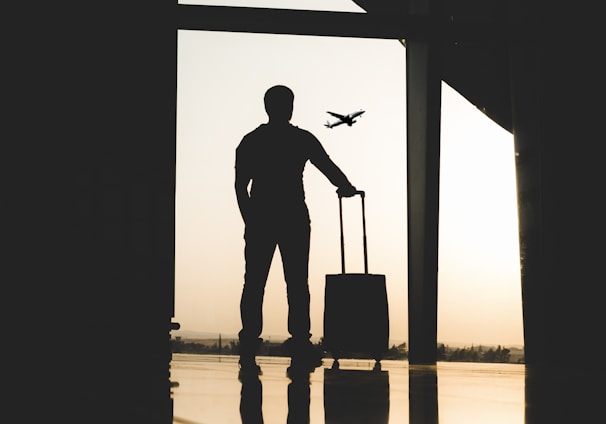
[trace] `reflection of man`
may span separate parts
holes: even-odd
[[[314,367],[321,364],[321,357],[310,341],[310,297],[308,285],[308,266],[310,239],[310,221],[305,199],[302,177],[305,165],[308,160],[320,170],[338,190],[339,194],[346,197],[354,195],[356,190],[344,174],[329,157],[317,138],[309,132],[289,124],[293,110],[294,93],[287,87],[279,85],[266,90],[264,101],[269,122],[261,125],[243,138],[236,151],[235,178],[235,188],[239,208],[245,224],[245,269],[244,284],[240,305],[242,328],[239,333],[240,349],[240,367],[242,372],[261,373],[254,358],[261,341],[263,296],[270,266],[276,245],[280,250],[287,289],[289,345],[293,362]]]

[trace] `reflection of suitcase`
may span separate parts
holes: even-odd
[[[324,330],[323,345],[325,350],[331,353],[336,362],[333,366],[338,367],[338,359],[348,355],[359,358],[361,353],[368,354],[379,363],[388,348],[389,327],[388,306],[385,279],[385,275],[368,273],[364,199],[365,195],[363,191],[358,191],[362,202],[362,214],[364,257],[364,273],[345,273],[342,199],[339,195],[339,205],[341,236],[341,261],[342,273],[326,275],[324,319]]]
[[[323,392],[325,419],[325,424],[353,424],[360,423],[385,424],[389,423],[390,396],[389,375],[387,371],[353,369],[344,370],[324,369],[324,388]]]

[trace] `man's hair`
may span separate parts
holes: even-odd
[[[293,108],[294,94],[291,89],[283,85],[277,85],[268,89],[265,94],[264,99],[265,109],[268,115],[272,117],[289,121],[291,117]]]

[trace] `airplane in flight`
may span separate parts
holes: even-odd
[[[345,124],[352,126],[356,122],[355,118],[362,115],[366,111],[362,110],[358,110],[358,111],[350,113],[346,115],[342,115],[334,112],[327,111],[327,113],[339,119],[337,122],[331,123],[328,121],[326,122],[325,127],[332,128],[338,125]]]

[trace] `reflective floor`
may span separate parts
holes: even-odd
[[[340,360],[339,369],[332,369],[333,359],[325,359],[323,365],[307,376],[288,376],[287,371],[290,362],[289,358],[259,357],[258,361],[263,373],[260,377],[239,380],[237,357],[175,354],[171,366],[174,424],[283,423],[367,423],[372,424],[395,423],[423,423],[508,424],[529,423],[525,398],[526,371],[524,365],[511,364],[455,363],[439,363],[435,366],[411,366],[405,361],[381,361],[381,370],[374,369],[374,360]]]

